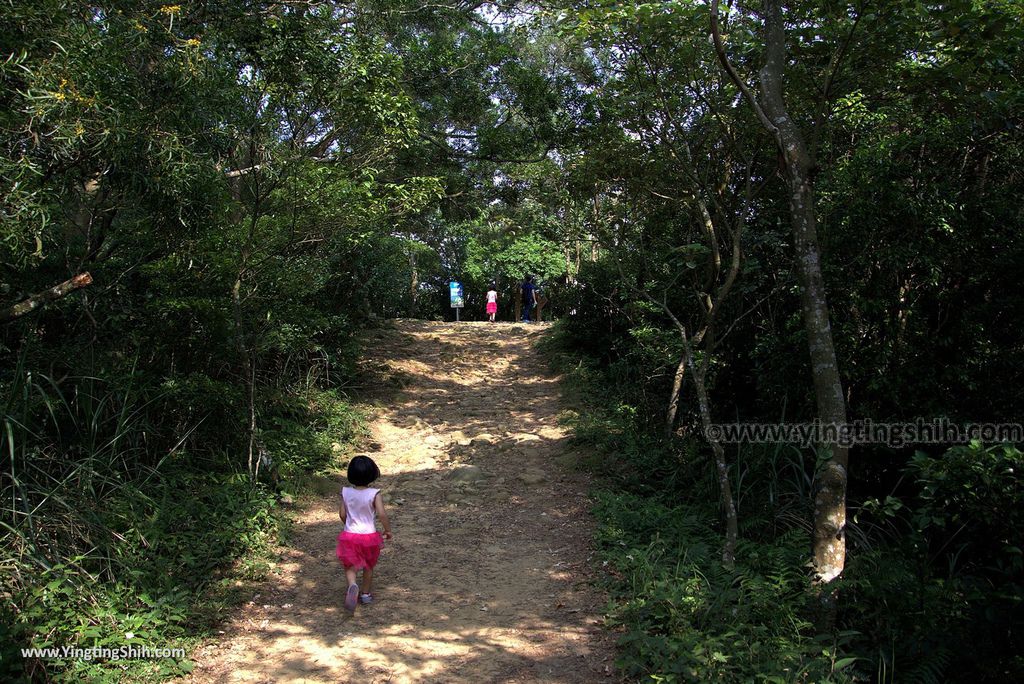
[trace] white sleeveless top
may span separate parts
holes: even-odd
[[[491,290],[487,292],[487,302],[490,303],[496,302],[498,294],[495,290]]]
[[[376,517],[373,505],[373,501],[379,490],[374,488],[358,489],[351,487],[343,487],[341,493],[346,509],[345,531],[358,534],[371,534],[376,532],[375,521]]]

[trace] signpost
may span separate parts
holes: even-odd
[[[464,298],[462,285],[457,281],[450,281],[450,302],[451,308],[455,309],[457,323],[459,320],[459,310],[464,307]]]

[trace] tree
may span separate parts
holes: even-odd
[[[802,279],[801,298],[819,420],[824,424],[836,428],[846,425],[846,404],[831,332],[816,224],[814,186],[815,162],[802,131],[787,109],[784,99],[784,74],[786,62],[786,40],[781,1],[765,0],[763,22],[765,61],[759,73],[760,97],[755,96],[734,68],[726,53],[720,26],[718,0],[712,0],[711,25],[716,51],[726,71],[755,111],[760,122],[772,136],[778,148],[788,190],[795,259]],[[818,579],[825,584],[841,575],[845,563],[846,492],[848,473],[848,446],[826,437],[821,443],[825,461],[816,474],[814,502],[813,562]],[[823,89],[827,97],[829,86],[827,81]]]

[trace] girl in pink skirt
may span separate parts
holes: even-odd
[[[373,602],[372,588],[373,570],[377,563],[384,539],[390,540],[392,536],[390,525],[379,490],[368,486],[379,477],[380,472],[373,460],[365,456],[357,456],[348,464],[347,479],[352,486],[342,488],[340,496],[339,516],[345,525],[337,540],[336,555],[344,567],[348,586],[344,603],[346,610],[353,614],[358,603],[368,604]],[[378,517],[384,529],[383,536],[377,532],[375,522]],[[363,569],[361,590],[356,581],[357,571]]]
[[[498,294],[495,286],[492,282],[490,289],[487,293],[486,306],[486,310],[489,322],[495,322],[495,318],[497,310],[497,304]]]

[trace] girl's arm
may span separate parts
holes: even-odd
[[[374,499],[374,509],[384,528],[383,537],[384,539],[389,540],[393,538],[389,519],[385,510],[382,498],[379,492],[378,492]]]
[[[339,516],[343,524],[346,520],[347,516],[347,511],[345,505],[343,496],[339,496],[340,500],[339,509]]]

